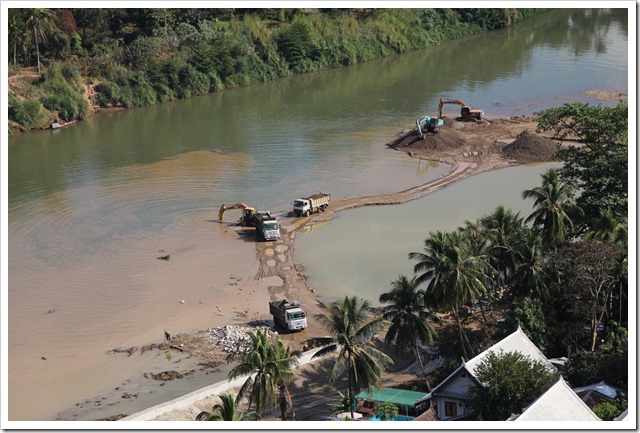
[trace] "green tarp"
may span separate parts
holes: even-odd
[[[392,388],[387,388],[377,389],[373,388],[371,393],[367,392],[366,390],[358,394],[355,398],[386,402],[391,402],[399,405],[414,406],[416,401],[425,397],[429,394],[428,393]]]

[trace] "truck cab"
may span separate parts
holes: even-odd
[[[301,330],[306,328],[307,324],[306,313],[300,308],[292,308],[285,311],[285,322],[289,330]]]
[[[280,227],[278,222],[276,220],[274,215],[273,218],[274,219],[264,220],[263,221],[260,228],[262,237],[267,241],[272,240],[276,240],[280,238]]]
[[[298,216],[302,216],[303,215],[308,216],[311,212],[311,205],[310,200],[301,198],[299,199],[294,200],[293,205],[294,214]]]

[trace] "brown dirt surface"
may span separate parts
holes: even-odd
[[[403,132],[397,139],[387,145],[391,148],[404,151],[412,156],[425,159],[436,160],[452,164],[467,162],[485,166],[490,169],[525,163],[550,161],[554,158],[548,152],[550,138],[535,133],[537,124],[531,116],[516,116],[508,118],[486,118],[480,121],[460,121],[456,119],[444,117],[444,124],[437,133],[425,133],[423,139],[419,137],[415,129]],[[503,153],[503,149],[517,139],[521,141],[514,147],[520,150]],[[542,143],[543,148],[539,147]]]

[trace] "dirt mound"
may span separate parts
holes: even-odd
[[[533,162],[544,162],[557,160],[557,152],[561,144],[549,138],[522,131],[514,141],[503,148],[501,154],[507,158],[526,163]]]

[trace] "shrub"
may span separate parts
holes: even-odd
[[[42,104],[36,100],[29,99],[22,101],[17,98],[11,93],[9,94],[8,109],[8,118],[13,121],[27,128],[31,128],[37,125],[44,116],[44,110]]]
[[[393,421],[397,417],[399,413],[399,409],[394,403],[388,402],[383,402],[375,407],[374,412],[376,417],[377,417],[382,421]]]
[[[97,100],[100,106],[103,107],[117,106],[121,104],[120,95],[120,88],[116,83],[106,80],[101,83],[95,86],[95,90],[97,93]]]
[[[51,93],[47,93],[40,98],[40,101],[44,107],[51,111],[59,111],[59,115],[66,121],[85,118],[89,111],[89,106],[87,101],[82,96],[66,94]]]

